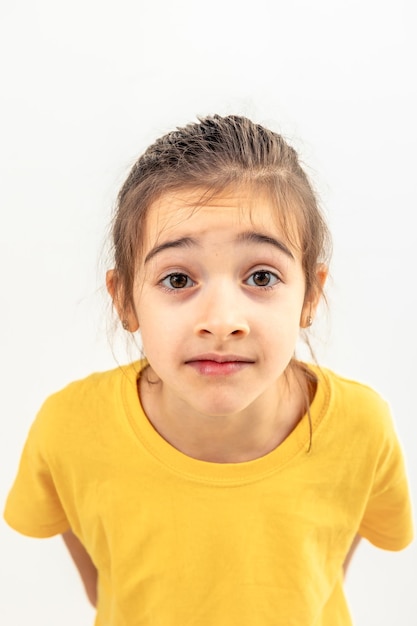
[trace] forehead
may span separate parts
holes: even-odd
[[[142,245],[144,255],[151,247],[175,236],[205,235],[226,230],[236,233],[251,229],[280,237],[294,253],[299,254],[299,240],[295,216],[283,211],[265,191],[243,190],[231,190],[214,195],[203,189],[193,190],[184,189],[168,193],[162,196],[149,207],[144,226]]]

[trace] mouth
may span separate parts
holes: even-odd
[[[190,366],[198,373],[205,376],[221,376],[230,375],[241,371],[254,363],[254,360],[244,356],[231,354],[218,354],[210,353],[208,354],[201,354],[186,361],[186,365]]]

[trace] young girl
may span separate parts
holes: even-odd
[[[140,332],[146,359],[73,383],[47,400],[31,428],[4,514],[9,525],[25,534],[42,538],[62,533],[97,613],[96,626],[348,626],[351,622],[343,591],[343,570],[361,536],[383,549],[402,550],[412,539],[412,529],[409,498],[402,456],[387,405],[371,388],[342,378],[326,369],[295,360],[294,353],[299,331],[312,325],[327,276],[328,233],[309,182],[293,150],[282,137],[242,117],[213,116],[172,132],[158,140],[137,160],[120,192],[114,224],[114,268],[107,273],[107,286],[126,333]]]

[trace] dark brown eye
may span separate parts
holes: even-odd
[[[189,287],[191,282],[188,276],[184,274],[179,273],[177,274],[171,274],[164,279],[163,284],[167,282],[170,284],[166,285],[174,289],[181,289],[187,287]]]
[[[270,284],[271,278],[271,273],[266,271],[257,271],[259,272],[255,272],[252,276],[253,283],[257,286],[267,286]]]
[[[256,272],[253,276],[254,283],[259,286],[265,286],[269,284],[270,279],[270,275],[268,272],[260,271],[261,272]]]
[[[280,282],[279,277],[275,274],[269,271],[265,270],[258,270],[249,276],[246,282],[251,286],[260,287],[271,287],[275,285]]]

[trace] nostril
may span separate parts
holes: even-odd
[[[209,323],[206,321],[202,323],[197,323],[195,327],[195,332],[201,336],[207,335],[205,336],[211,335],[225,339],[232,336],[238,338],[243,337],[249,333],[249,326],[245,323],[229,323],[225,321],[214,320]]]
[[[202,334],[206,334],[210,335],[212,334],[210,330],[203,328],[201,329],[199,329],[199,333]]]

